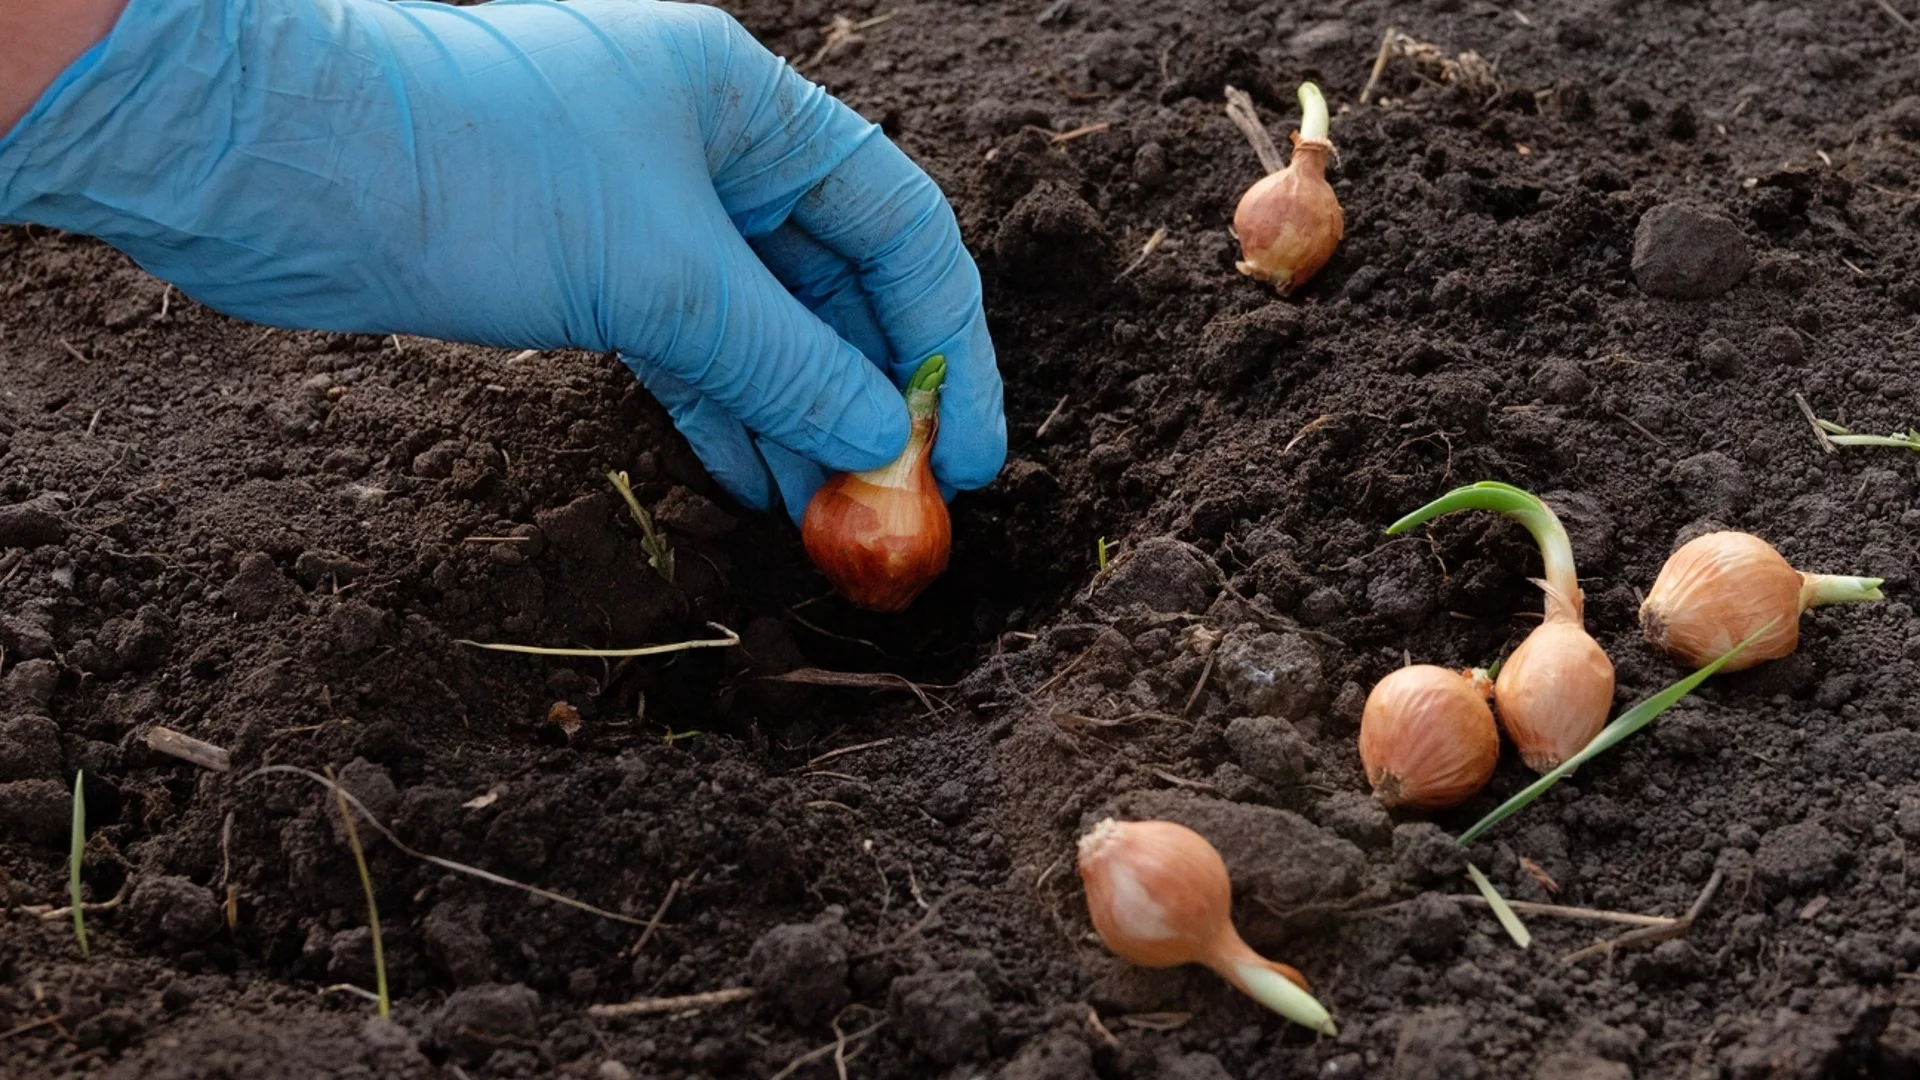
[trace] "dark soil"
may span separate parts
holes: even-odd
[[[0,858],[0,1074],[10,1077],[768,1077],[844,1032],[848,1076],[1080,1078],[1913,1076],[1919,1068],[1920,873],[1906,853],[1920,835],[1915,459],[1898,449],[1824,454],[1792,399],[1875,432],[1919,419],[1920,36],[1873,3],[1374,2],[1031,0],[954,5],[915,1],[810,71],[882,124],[947,186],[982,265],[1008,390],[1014,457],[993,489],[957,501],[953,571],[902,618],[863,617],[824,595],[788,525],[729,507],[630,376],[610,359],[258,330],[190,304],[97,243],[29,228],[0,239]],[[1574,533],[1592,628],[1616,662],[1623,706],[1677,677],[1636,635],[1636,602],[1676,540],[1714,523],[1763,533],[1804,568],[1885,575],[1889,603],[1809,615],[1798,654],[1710,686],[1478,845],[1471,854],[1511,898],[1649,913],[1682,912],[1718,867],[1726,878],[1688,939],[1562,963],[1620,926],[1534,917],[1532,952],[1515,950],[1482,910],[1437,898],[1469,891],[1448,837],[1529,779],[1510,751],[1489,791],[1433,824],[1390,821],[1365,797],[1353,741],[1363,689],[1403,660],[1485,664],[1529,630],[1536,557],[1517,527],[1470,515],[1391,541],[1382,526],[1451,485],[1486,477],[1548,493]],[[1202,972],[1128,970],[1091,940],[1070,853],[1077,832],[1106,812],[1187,820],[1226,853],[1248,939],[1306,972],[1342,1026],[1336,1039],[1287,1027]],[[1224,83],[1252,91],[1279,132],[1307,75],[1333,99],[1347,239],[1319,279],[1289,302],[1236,275],[1226,224],[1257,163],[1219,108]],[[265,765],[329,768],[408,845],[610,909],[620,922],[451,872],[366,835],[396,1010],[372,1020],[373,944],[350,850],[323,788]],[[1500,87],[1485,96],[1393,64],[1375,106],[1354,106],[1386,26],[1496,62]],[[620,647],[712,636],[710,621],[742,632],[742,647],[610,663],[486,654],[456,639]],[[30,906],[64,904],[69,785],[84,769],[90,834],[83,875],[93,957]],[[776,50],[808,58],[836,7],[766,1],[739,13]],[[604,472],[626,468],[676,548],[675,581],[654,574]],[[754,999],[654,1017],[594,1019],[590,1005],[751,986]],[[767,681],[797,668],[894,673],[938,685],[929,695]],[[228,748],[233,771],[209,773],[147,748],[155,724]],[[791,1075],[835,1076],[831,1048]],[[548,717],[559,702],[579,711],[572,737]],[[1099,537],[1120,555],[1096,576]]]

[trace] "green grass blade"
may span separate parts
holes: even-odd
[[[1531,945],[1531,934],[1490,881],[1475,865],[1467,863],[1468,875],[1487,903],[1497,919],[1518,947],[1525,949]]]
[[[89,944],[84,923],[84,906],[81,874],[86,840],[84,792],[82,784],[84,771],[77,771],[74,785],[71,821],[69,891],[75,935],[83,958],[90,958]]]
[[[1463,847],[1470,844],[1492,827],[1526,807],[1571,772],[1641,729],[1693,690],[1778,622],[1777,617],[1730,649],[1705,667],[1670,685],[1612,721],[1582,750],[1507,800],[1463,833],[1458,841]]]
[[[1454,489],[1391,524],[1386,531],[1390,536],[1406,532],[1439,516],[1463,510],[1485,510],[1521,519],[1529,515],[1539,515],[1546,511],[1544,504],[1535,496],[1515,486],[1495,481],[1484,481]]]

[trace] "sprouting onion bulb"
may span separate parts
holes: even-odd
[[[1272,285],[1282,297],[1307,283],[1330,259],[1343,236],[1343,213],[1337,197],[1325,177],[1326,160],[1332,151],[1327,104],[1316,84],[1303,82],[1297,91],[1303,112],[1300,130],[1292,134],[1292,160],[1283,168],[1260,153],[1269,173],[1246,190],[1237,206],[1232,227],[1243,252],[1236,268],[1242,273]],[[1254,143],[1260,152],[1264,132]]]
[[[1483,672],[1463,673],[1431,665],[1410,665],[1393,671],[1374,686],[1365,704],[1359,735],[1359,749],[1365,772],[1377,798],[1388,808],[1436,810],[1454,807],[1478,792],[1491,777],[1499,758],[1499,734],[1487,699],[1492,690]]]
[[[1582,750],[1605,725],[1614,697],[1614,668],[1603,649],[1583,628],[1583,603],[1569,539],[1557,517],[1540,499],[1517,487],[1489,481],[1456,489],[1389,526],[1389,535],[1403,532],[1445,513],[1469,509],[1492,510],[1523,525],[1541,548],[1545,578],[1536,581],[1546,595],[1544,620],[1500,666],[1494,685],[1494,703],[1500,724],[1514,742],[1527,766],[1544,774]]]
[[[809,503],[802,520],[802,542],[812,562],[847,599],[863,607],[886,613],[903,611],[947,567],[951,543],[951,520],[931,471],[930,456],[936,435],[939,394],[947,366],[939,354],[923,362],[904,391],[911,424],[907,446],[893,463],[868,472],[837,474],[820,487]]]
[[[1122,822],[1105,818],[1078,841],[1078,864],[1093,925],[1106,946],[1121,958],[1144,967],[1162,968],[1194,963],[1206,965],[1240,991],[1289,1020],[1328,1035],[1337,1034],[1329,1013],[1308,991],[1305,980],[1296,969],[1261,958],[1243,941],[1231,921],[1231,887],[1226,865],[1216,849],[1192,829],[1167,821]]]
[[[1705,534],[1682,545],[1667,560],[1640,609],[1641,626],[1647,641],[1691,667],[1703,666],[1773,620],[1772,627],[1721,668],[1723,672],[1740,670],[1791,654],[1797,646],[1800,614],[1814,605],[1882,600],[1882,579],[1797,572],[1767,541],[1746,533],[1725,531]]]

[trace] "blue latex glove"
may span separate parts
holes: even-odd
[[[948,491],[986,485],[1006,456],[1002,388],[981,308],[979,276],[936,185],[874,127],[762,48],[716,8],[638,0],[506,0],[470,8],[380,0],[133,0],[109,37],[66,71],[0,146],[0,222],[33,222],[102,238],[206,306],[260,323],[323,330],[410,334],[506,347],[616,350],[664,404],[716,479],[745,504],[767,508],[780,496],[796,520],[825,472],[881,466],[903,450],[909,424],[898,388],[926,355],[944,353],[949,367],[933,470]]]

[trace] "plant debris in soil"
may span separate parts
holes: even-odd
[[[7,1077],[895,1077],[1115,1078],[1897,1076],[1920,1070],[1920,872],[1907,869],[1920,828],[1915,459],[1899,448],[1829,453],[1801,410],[1856,432],[1906,431],[1920,416],[1920,60],[1896,0],[1832,12],[1817,3],[1102,2],[831,4],[747,0],[733,8],[755,34],[881,125],[948,190],[981,266],[1007,390],[1013,457],[993,488],[955,501],[953,568],[902,617],[868,616],[829,596],[787,523],[730,506],[633,379],[612,358],[260,329],[213,315],[95,242],[28,227],[0,230],[0,1069]],[[1473,515],[1393,539],[1383,526],[1453,485],[1485,477],[1541,493],[1566,522],[1585,580],[1588,626],[1614,660],[1622,705],[1678,677],[1636,632],[1639,597],[1675,544],[1712,527],[1758,532],[1797,565],[1886,577],[1888,603],[1808,615],[1796,654],[1711,683],[1464,853],[1450,837],[1531,779],[1511,751],[1482,795],[1433,821],[1391,818],[1367,797],[1353,741],[1365,688],[1403,661],[1486,665],[1531,630],[1533,547],[1517,525]],[[1204,833],[1233,868],[1237,922],[1253,946],[1303,970],[1339,1022],[1337,1039],[1288,1027],[1199,970],[1132,970],[1093,942],[1070,855],[1077,834],[1104,815],[1171,818]],[[1220,109],[1230,83],[1279,126],[1304,78],[1328,93],[1347,234],[1331,262],[1291,301],[1239,276],[1226,222],[1260,166]],[[367,902],[332,798],[283,766],[325,771],[408,847],[622,916],[614,920],[423,861],[364,830],[394,1015],[377,1020]],[[1687,935],[1559,962],[1618,931],[1578,919],[1536,919],[1524,954],[1464,895],[1467,856],[1513,901],[1689,920]],[[1368,105],[1357,104],[1389,27],[1444,57],[1483,57],[1494,81],[1437,79],[1416,56],[1384,64]],[[739,645],[625,659],[479,652],[460,640],[613,650],[711,637],[710,622],[738,631]],[[71,778],[83,772],[88,834],[81,870],[90,960],[65,915]],[[606,473],[623,470],[659,537],[644,535]]]

